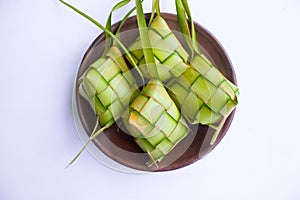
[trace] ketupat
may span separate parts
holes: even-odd
[[[213,125],[229,115],[237,104],[238,88],[228,80],[214,67],[211,64],[203,55],[196,55],[191,62],[191,66],[182,76],[167,83],[168,87],[173,94],[174,100],[175,98],[183,114],[191,124],[195,124],[200,123],[206,125]]]
[[[144,152],[147,152],[150,158],[149,162],[147,163],[148,167],[161,161],[180,141],[186,137],[189,132],[188,126],[179,111],[174,102],[170,97],[161,81],[152,79],[143,89],[139,95],[134,99],[129,107],[129,114],[125,112],[123,117],[124,123],[127,128],[134,137],[136,142]]]
[[[137,89],[137,86],[135,80],[122,56],[122,54],[116,46],[112,46],[107,53],[106,57],[102,57],[92,64],[91,64],[89,68],[83,75],[80,79],[80,83],[79,90],[80,94],[88,100],[91,106],[98,117],[100,125],[103,126],[114,123],[128,107],[130,99],[134,93]]]
[[[107,49],[105,49],[103,55],[91,65],[79,79],[79,92],[90,104],[98,119],[95,127],[89,138],[83,147],[67,166],[68,167],[79,157],[88,144],[106,129],[110,127],[116,120],[120,118],[122,114],[128,107],[131,97],[135,95],[138,90],[135,80],[124,59],[120,50],[116,45],[120,46],[128,56],[129,60],[133,59],[126,48],[110,30],[110,26],[108,22],[108,27],[106,27],[73,6],[61,0],[59,1],[64,4],[76,12],[90,21],[104,31],[105,31],[106,35],[114,39],[114,45]],[[126,5],[129,1],[125,0],[121,4],[117,4],[113,9],[112,12],[117,9],[122,7],[122,5]],[[136,65],[132,65],[137,69],[137,71],[141,76],[141,73]],[[98,121],[101,126],[101,129],[97,131]],[[129,13],[130,13],[134,10],[132,9]],[[122,20],[125,21],[127,17]],[[110,40],[107,40],[108,43]]]
[[[143,8],[139,0],[135,0],[137,13],[137,20],[139,28],[140,37],[141,53],[143,54],[145,65],[150,73],[149,74],[151,79],[138,96],[130,105],[128,115],[124,114],[124,124],[132,135],[134,136],[136,142],[144,152],[148,153],[150,160],[146,163],[149,167],[154,164],[158,167],[157,163],[161,161],[180,141],[186,137],[189,132],[189,129],[185,121],[182,117],[174,102],[170,97],[161,81],[157,79],[157,76],[153,76],[159,72],[159,66],[154,64],[154,49],[150,48],[151,42],[151,38],[149,38],[149,34],[144,15]]]
[[[189,65],[190,67],[184,72],[182,76],[176,79],[173,79],[167,84],[176,100],[178,105],[181,109],[183,114],[191,124],[195,124],[199,123],[210,126],[216,130],[210,144],[214,144],[219,133],[229,114],[231,113],[238,103],[239,89],[222,74],[199,49],[193,22],[187,1],[188,0],[175,0],[179,24],[182,32],[187,34],[185,38],[188,45],[192,53],[192,59]],[[186,15],[191,23],[191,28],[189,29],[188,23]]]
[[[69,166],[75,161],[91,141],[105,130],[111,126],[115,121],[119,119],[130,103],[130,99],[139,91],[134,78],[117,46],[112,46],[105,55],[101,57],[93,63],[90,66],[80,78],[79,81],[79,94],[87,100],[97,116],[98,120],[96,124],[100,124],[102,128],[96,132],[97,125],[87,141],[80,151],[68,165]]]

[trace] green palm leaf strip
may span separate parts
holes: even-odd
[[[124,0],[122,1],[117,3],[112,9],[107,20],[106,25],[106,29],[110,31],[111,31],[112,25],[112,16],[113,12],[114,12],[123,7],[127,5],[130,1],[131,0]],[[135,11],[136,7],[134,7],[124,16],[119,25],[115,33],[115,34],[118,38],[121,29],[126,21],[133,12]],[[110,35],[106,33],[106,47],[103,53],[104,56],[110,47],[111,45],[111,40]],[[116,43],[114,40],[114,45],[116,45]],[[142,3],[145,0],[141,0]]]
[[[202,54],[199,52],[201,52],[198,45],[195,28],[190,10],[188,4],[187,0],[175,0],[176,2],[176,9],[178,13],[179,11],[178,20],[178,21],[182,31],[187,37],[185,37],[186,41],[187,41],[188,45],[191,49],[192,54],[191,58],[193,58],[194,54],[194,50],[197,54]],[[189,20],[189,23],[187,22],[186,17],[187,16]],[[190,23],[190,29],[189,27],[188,23],[189,25]]]
[[[149,22],[150,25],[153,20],[155,14],[155,10],[158,16],[162,15],[160,13],[159,0],[153,0],[152,3],[152,11],[151,16]]]
[[[120,23],[120,25],[119,25],[115,35],[117,35],[118,38],[121,29],[126,21],[129,17],[136,9],[136,7],[135,7],[131,9],[123,18]],[[141,0],[141,4],[143,1],[145,0]]]
[[[176,5],[176,9],[178,21],[179,25],[180,25],[181,31],[183,35],[189,50],[190,50],[191,54],[191,58],[193,58],[194,54],[194,50],[193,45],[189,36],[190,36],[190,31],[189,26],[186,20],[186,13],[181,1],[182,0],[175,0]]]
[[[101,129],[97,131],[98,123],[98,122],[97,120],[96,125],[91,135],[84,145],[81,149],[77,154],[70,162],[65,168],[67,168],[71,166],[78,158],[83,152],[91,141],[104,131],[105,129],[109,128],[110,125],[105,126],[101,128]]]
[[[159,77],[158,74],[157,67],[155,62],[153,53],[148,33],[148,29],[145,18],[142,5],[140,1],[141,0],[135,0],[136,6],[136,10],[138,26],[139,31],[140,35],[141,43],[143,52],[145,59],[145,63],[147,67],[148,73],[149,73],[151,77]]]
[[[112,15],[114,11],[116,11],[121,8],[127,5],[130,1],[131,0],[123,0],[119,2],[112,8],[112,9],[108,17],[106,24],[106,29],[110,31],[111,31],[111,29],[112,23],[111,25],[112,19]],[[103,53],[103,55],[105,55],[107,51],[108,51],[111,46],[111,40],[110,35],[106,33],[106,45],[105,49]]]

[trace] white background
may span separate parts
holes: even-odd
[[[300,2],[296,0],[257,0],[245,1],[231,0],[189,1],[194,20],[202,24],[218,38],[228,53],[235,68],[241,93],[240,101],[232,126],[218,147],[204,159],[192,165],[176,171],[160,174],[134,175],[117,172],[100,164],[89,153],[84,152],[75,164],[66,171],[64,167],[82,146],[75,129],[72,116],[71,101],[72,86],[79,64],[86,49],[101,31],[96,27],[55,0],[36,1],[32,0],[0,0],[0,133],[0,200],[41,199],[47,200],[72,199],[76,200],[89,199],[189,199],[218,200],[222,199],[239,200],[267,199],[278,200],[300,200],[300,144],[299,118],[300,110],[299,78],[300,68]],[[104,23],[109,11],[117,0],[68,0],[103,23]],[[162,0],[162,11],[175,13],[174,0]],[[124,10],[114,14],[114,21],[119,21]],[[145,11],[150,11],[150,0],[145,0]]]

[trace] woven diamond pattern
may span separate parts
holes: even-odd
[[[166,154],[172,150],[189,132],[189,129],[176,106],[168,94],[162,83],[157,80],[150,80],[150,81],[140,94],[133,101],[130,106],[129,113],[129,118],[126,123],[128,128],[135,138],[136,143],[140,146],[143,151],[148,153],[151,159],[147,165],[151,165],[162,160]]]
[[[183,73],[181,77],[172,80],[167,84],[177,102],[181,108],[183,114],[191,124],[195,124],[199,123],[207,125],[213,124],[228,116],[237,104],[238,88],[227,79],[214,67],[212,65],[208,59],[203,55],[196,55],[191,62],[191,67]]]
[[[172,77],[177,77],[181,75],[188,67],[185,63],[186,63],[189,55],[182,46],[163,18],[158,15],[152,22],[149,27],[148,33],[150,40],[152,50],[154,55],[159,77],[151,77],[145,64],[145,60],[144,56],[141,41],[139,37],[133,44],[131,44],[128,48],[136,63],[139,67],[145,77],[149,78],[156,78],[162,81],[166,81]]]
[[[105,57],[100,58],[93,63],[81,78],[81,83],[79,87],[79,91],[82,96],[89,101],[91,106],[98,117],[101,126],[112,123],[118,119],[126,108],[128,108],[129,102],[132,95],[137,88],[136,83],[134,78],[129,70],[120,50],[116,47],[112,46],[107,53]]]

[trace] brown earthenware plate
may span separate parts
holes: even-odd
[[[226,121],[214,145],[209,144],[213,134],[213,130],[206,126],[199,125],[195,126],[191,126],[191,133],[172,150],[163,160],[158,166],[148,167],[145,164],[149,158],[136,144],[131,136],[127,134],[123,129],[118,127],[117,124],[121,124],[120,120],[103,133],[93,140],[94,143],[97,148],[93,151],[100,151],[110,159],[119,164],[138,171],[150,171],[152,172],[173,170],[187,166],[199,160],[206,155],[216,147],[225,135],[234,117],[234,110]],[[86,135],[90,135],[94,127],[96,121],[96,117],[87,101],[78,94],[78,80],[84,72],[102,53],[105,47],[105,34],[103,33],[98,36],[85,53],[76,78],[74,98],[74,106],[76,107],[78,118],[83,128]],[[195,23],[195,28],[197,33],[197,37],[201,50],[229,80],[236,84],[236,79],[233,67],[225,51],[221,45],[213,35],[200,25]],[[135,40],[138,36],[136,17],[134,16],[127,20],[121,30],[121,34],[120,39],[126,47]],[[163,18],[166,20],[169,26],[184,46],[185,42],[180,34],[175,33],[181,31],[177,23],[177,16],[173,14],[162,13]],[[117,30],[119,23],[113,25],[112,30]],[[148,13],[145,18],[150,18]]]

